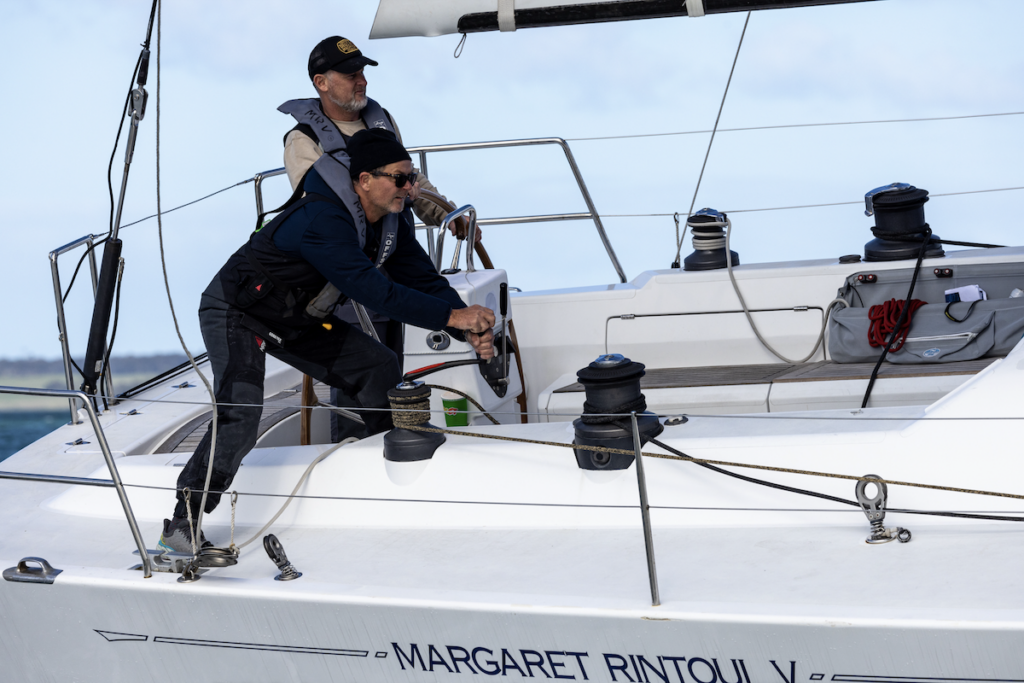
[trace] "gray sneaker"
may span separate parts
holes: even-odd
[[[193,554],[192,541],[193,534],[187,519],[183,518],[172,517],[164,520],[163,531],[157,546],[160,551]],[[200,548],[212,547],[212,543],[206,540],[205,534],[201,534]]]

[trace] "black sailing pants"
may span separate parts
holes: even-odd
[[[218,406],[218,429],[210,491],[224,491],[229,487],[244,457],[256,443],[264,393],[265,357],[255,333],[242,325],[243,313],[237,309],[200,308],[200,324],[214,377],[214,390]],[[388,408],[387,391],[401,381],[401,371],[395,353],[347,323],[335,322],[331,331],[318,326],[283,348],[276,348],[267,341],[266,352],[317,380],[342,390],[355,403],[353,407]],[[178,478],[178,489],[190,488],[192,515],[197,515],[207,473],[212,435],[212,424]],[[383,411],[360,412],[366,423],[366,434],[375,434],[392,428],[391,414]],[[185,498],[179,489],[174,516],[186,517]],[[220,494],[209,493],[205,511],[210,512],[219,504]]]

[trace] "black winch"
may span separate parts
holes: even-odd
[[[626,470],[634,460],[634,454],[600,452],[581,448],[587,446],[599,446],[633,451],[634,447],[630,418],[620,414],[636,412],[641,445],[660,434],[664,428],[655,414],[646,411],[646,401],[640,390],[640,379],[645,373],[645,366],[618,354],[610,354],[601,356],[576,373],[586,392],[583,416],[573,422],[575,430],[574,449],[579,467],[588,470]]]
[[[726,215],[710,208],[704,208],[689,217],[685,223],[690,230],[695,251],[683,260],[684,271],[698,271],[727,268],[726,243],[726,236],[724,229],[727,224]],[[740,265],[739,255],[734,251],[730,251],[732,266]]]
[[[447,440],[444,435],[439,433],[419,431],[407,428],[419,426],[433,428],[429,421],[429,404],[431,393],[430,387],[420,382],[407,380],[388,392],[395,428],[384,435],[384,456],[386,460],[397,462],[407,462],[431,459],[436,449]]]
[[[876,224],[871,229],[875,238],[865,245],[865,261],[874,262],[916,259],[920,251],[921,244],[925,237],[924,230],[929,227],[925,220],[923,205],[929,200],[928,191],[905,183],[894,183],[874,189],[865,195],[865,215],[870,216],[874,215]],[[932,234],[932,243],[926,249],[924,258],[936,258],[945,256],[937,235]]]

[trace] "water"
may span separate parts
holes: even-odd
[[[22,448],[67,422],[69,418],[68,411],[64,409],[59,411],[32,411],[0,412],[0,462]]]

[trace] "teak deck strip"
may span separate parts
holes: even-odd
[[[821,361],[807,364],[770,364],[681,368],[662,368],[648,369],[641,379],[641,389],[648,390],[658,389],[763,384],[778,382],[798,382],[869,379],[875,363],[857,363],[843,364],[830,361]],[[996,358],[983,358],[975,360],[932,364],[903,364],[883,363],[878,378],[926,377],[976,374],[996,360]],[[557,389],[553,393],[583,392],[583,385],[577,382]]]

